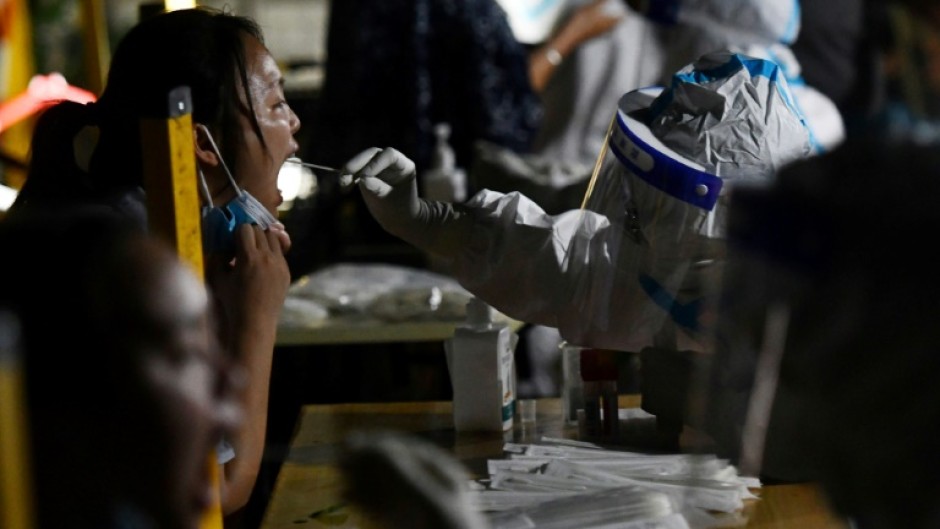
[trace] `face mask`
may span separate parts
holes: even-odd
[[[220,253],[231,256],[235,252],[234,232],[239,225],[245,223],[257,225],[266,230],[279,221],[256,199],[246,191],[241,189],[237,184],[223,159],[219,150],[207,128],[202,125],[196,125],[204,131],[213,150],[219,158],[222,167],[236,193],[236,197],[224,205],[214,206],[203,172],[199,170],[200,181],[207,204],[201,210],[202,222],[203,248],[205,253]]]

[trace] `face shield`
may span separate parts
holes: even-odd
[[[582,316],[560,322],[561,335],[571,344],[636,352],[650,345],[699,349],[698,339],[708,324],[707,294],[716,286],[711,279],[722,260],[728,190],[741,182],[766,182],[787,162],[810,154],[809,136],[801,117],[790,100],[788,85],[774,63],[731,53],[708,54],[677,73],[667,89],[645,89],[628,93],[621,99],[582,205],[581,219],[565,256],[566,272],[574,278],[570,301]]]

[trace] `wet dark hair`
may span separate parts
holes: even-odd
[[[162,104],[170,90],[183,85],[190,87],[193,104],[193,121],[206,125],[217,139],[224,158],[234,167],[241,151],[239,117],[245,114],[262,145],[266,147],[249,97],[242,101],[239,93],[249,94],[244,37],[253,37],[263,44],[263,33],[253,20],[206,7],[157,14],[132,28],[121,41],[113,55],[106,87],[97,103],[86,105],[64,102],[51,106],[38,120],[34,133],[29,174],[12,213],[25,206],[43,206],[106,198],[120,191],[142,185],[142,160],[139,136],[140,118],[153,116],[149,110]],[[101,134],[86,173],[75,162],[74,143],[77,133],[88,125],[96,125]]]

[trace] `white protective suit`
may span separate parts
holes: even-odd
[[[665,72],[672,72],[706,53],[718,50],[728,50],[773,61],[780,65],[789,83],[794,96],[794,103],[804,115],[812,136],[813,147],[817,153],[832,150],[845,139],[844,122],[835,104],[823,94],[803,81],[799,63],[789,47],[796,39],[799,33],[801,12],[799,0],[663,0],[650,2],[648,17],[670,28],[665,38],[666,56]]]
[[[721,235],[728,181],[768,181],[783,164],[811,154],[810,134],[776,63],[725,52],[708,55],[678,73],[657,98],[654,91],[634,91],[621,98],[603,156],[582,209],[551,217],[520,193],[499,194],[484,190],[459,206],[418,199],[413,163],[393,149],[369,149],[351,159],[346,168],[357,177],[368,208],[385,229],[420,248],[452,260],[452,274],[470,291],[506,314],[523,321],[559,328],[564,339],[580,345],[635,351],[650,345],[667,319],[694,335],[698,330],[697,302],[682,291],[692,266],[717,257],[715,240]]]

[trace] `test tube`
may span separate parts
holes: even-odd
[[[584,408],[583,382],[581,377],[580,362],[580,353],[583,348],[564,341],[560,345],[562,353],[562,388],[561,395],[564,421],[569,424],[574,424],[578,422],[578,410]]]
[[[616,438],[619,432],[619,408],[617,379],[618,381],[617,351],[602,349],[583,349],[580,353],[580,361],[581,375],[584,385],[585,433],[591,437]]]

